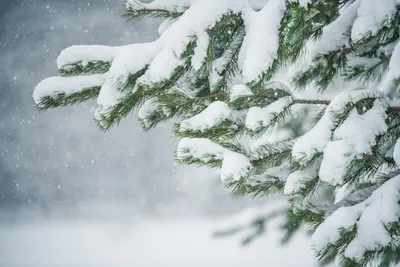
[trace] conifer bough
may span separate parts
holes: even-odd
[[[159,28],[160,37],[153,42],[114,47],[95,45],[77,45],[63,50],[56,61],[61,76],[48,78],[39,83],[34,91],[34,99],[39,110],[75,104],[97,98],[96,121],[102,130],[107,130],[139,107],[139,122],[147,130],[166,120],[175,119],[174,133],[181,138],[176,149],[176,158],[178,162],[220,169],[222,182],[233,190],[243,194],[264,195],[279,192],[285,195],[289,203],[287,213],[296,226],[300,222],[308,224],[314,231],[312,237],[313,247],[319,260],[338,258],[343,266],[390,266],[400,261],[400,178],[398,165],[400,161],[400,106],[398,101],[400,81],[400,0],[259,0],[156,0],[150,3],[128,0],[125,18],[138,19],[147,16],[164,19]]]

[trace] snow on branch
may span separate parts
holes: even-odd
[[[139,0],[127,0],[126,3],[126,9],[129,11],[139,11],[146,10],[152,12],[159,12],[178,13],[182,13],[188,9],[196,0],[156,0],[152,1],[149,3],[145,3]]]
[[[368,110],[362,115],[358,114],[355,110],[351,111],[346,120],[337,128],[333,134],[333,140],[327,143],[323,151],[324,157],[321,163],[319,174],[321,180],[335,185],[342,182],[345,172],[352,160],[363,157],[363,155],[370,154],[372,153],[372,148],[376,143],[376,137],[387,132],[387,126],[385,121],[387,117],[386,112],[386,106],[382,100],[376,99],[373,104],[372,108]]]
[[[250,172],[252,166],[250,160],[246,155],[236,152],[231,151],[224,147],[205,138],[182,138],[178,144],[176,152],[176,157],[179,162],[183,162],[187,164],[193,164],[201,166],[207,166],[220,168],[221,176],[221,180],[225,183],[232,181],[237,181],[247,178]]]
[[[176,153],[176,159],[180,162],[188,164],[196,164],[202,166],[202,165],[214,167],[220,167],[224,156],[225,148],[205,138],[182,138],[179,142],[177,146]]]
[[[271,69],[273,61],[276,59],[279,46],[279,37],[282,18],[286,9],[285,2],[284,0],[270,0],[262,9],[256,12],[250,9],[249,14],[245,14],[246,33],[239,56],[240,66],[242,70],[243,80],[244,83],[249,83],[257,80],[261,77],[262,73]]]
[[[348,207],[342,207],[338,209],[333,213],[318,227],[313,235],[312,239],[315,249],[320,257],[332,250],[338,251],[344,249],[344,256],[362,264],[364,263],[363,257],[366,253],[371,252],[378,256],[386,248],[396,246],[398,240],[391,238],[392,229],[398,229],[400,214],[398,210],[398,203],[400,200],[400,176],[396,176],[388,181],[372,193],[370,197],[356,205]]]
[[[180,123],[180,127],[179,131],[183,132],[186,131],[204,131],[218,125],[224,121],[234,119],[235,115],[234,111],[230,109],[226,103],[221,101],[215,101],[210,104],[207,108],[200,113],[190,118],[184,120]]]
[[[302,162],[306,162],[313,158],[316,153],[321,153],[324,149],[329,141],[331,141],[332,133],[346,118],[347,115],[355,103],[364,99],[373,99],[382,97],[381,93],[377,91],[365,90],[359,90],[348,93],[347,92],[339,94],[331,100],[323,116],[312,129],[299,138],[293,146],[293,158],[297,161]]]
[[[73,45],[61,51],[61,52],[57,59],[57,66],[61,74],[67,76],[75,75],[88,72],[95,73],[103,73],[107,72],[110,67],[111,63],[117,55],[119,55],[124,48],[125,47],[114,47],[98,45]]]
[[[230,180],[238,181],[242,179],[246,179],[249,175],[252,166],[249,158],[243,154],[238,153],[230,151],[225,151],[223,160],[221,168],[221,178],[224,183],[228,182]]]
[[[359,7],[357,11],[357,18],[354,22],[351,32],[351,37],[354,43],[368,36],[375,35],[383,25],[384,26],[388,19],[391,19],[397,11],[398,1],[390,0],[384,0],[379,2],[372,0],[357,1],[360,2]]]
[[[293,104],[292,96],[284,97],[279,99],[267,106],[263,108],[257,107],[251,107],[248,112],[246,117],[246,121],[245,123],[247,128],[252,131],[257,132],[262,131],[260,132],[264,132],[267,130],[272,129],[280,122],[284,120],[284,115],[288,112],[288,108]]]
[[[42,110],[53,107],[70,105],[90,99],[96,98],[98,95],[101,87],[105,80],[105,75],[90,75],[92,76],[68,77],[49,77],[40,82],[35,88],[33,98],[38,108]]]

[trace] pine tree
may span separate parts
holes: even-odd
[[[400,171],[397,166],[400,162],[400,145],[395,145],[400,137],[400,106],[397,100],[400,83],[400,0],[266,0],[260,1],[238,0],[156,0],[150,3],[128,0],[125,17],[129,20],[147,16],[164,19],[159,29],[160,37],[154,42],[115,47],[78,45],[63,50],[56,61],[61,77],[50,77],[39,83],[34,92],[34,99],[39,110],[71,105],[97,98],[96,121],[101,130],[108,130],[139,107],[139,120],[144,129],[148,130],[167,120],[176,119],[174,134],[180,138],[176,151],[176,160],[181,163],[220,169],[222,182],[236,193],[257,196],[278,193],[284,194],[289,204],[286,214],[292,227],[304,222],[311,227],[313,247],[319,260],[340,258],[343,266],[388,266],[400,262]]]

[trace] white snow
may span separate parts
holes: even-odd
[[[292,172],[287,178],[284,189],[284,193],[285,195],[289,195],[296,194],[299,190],[303,188],[305,183],[315,178],[315,176],[309,174],[309,173],[299,170],[298,171]]]
[[[147,66],[151,63],[154,57],[159,51],[159,47],[154,43],[140,43],[131,45],[123,48],[121,51],[120,55],[116,57],[112,63],[111,67],[109,71],[110,79],[111,83],[114,84],[115,89],[119,91],[118,84],[124,84],[128,78],[130,74],[133,74],[141,70]]]
[[[127,0],[126,3],[126,8],[129,10],[140,10],[145,8],[148,9],[161,9],[170,11],[175,12],[183,12],[191,5],[196,1],[199,1],[197,0],[156,0],[152,1],[149,3],[145,3],[141,1],[137,0]]]
[[[375,136],[386,132],[387,128],[385,121],[387,117],[386,110],[387,106],[382,99],[376,99],[374,102],[373,107],[360,116],[354,109],[349,115],[343,124],[338,127],[334,133],[334,139],[351,139],[353,143],[354,151],[359,154],[363,153],[367,153],[371,152],[369,148],[375,144]]]
[[[352,55],[348,55],[347,58],[348,58],[347,67],[350,68],[360,67],[367,68],[371,68],[375,65],[380,63],[381,59],[372,57],[361,57]]]
[[[377,99],[374,103],[374,106],[364,114],[360,115],[354,110],[351,112],[343,124],[336,129],[333,135],[333,141],[328,142],[323,151],[323,158],[320,169],[319,174],[321,180],[336,185],[341,183],[343,176],[348,165],[353,159],[362,157],[365,154],[371,153],[371,148],[376,142],[375,140],[377,135],[385,133],[387,129],[387,126],[385,122],[386,116],[386,106],[381,100]]]
[[[288,129],[282,128],[276,128],[272,130],[270,134],[266,134],[261,136],[257,138],[252,138],[249,142],[249,146],[250,150],[254,150],[264,145],[269,144],[276,142],[280,142],[279,141],[292,139],[292,134]],[[259,155],[253,153],[252,158],[253,159],[260,159]]]
[[[343,200],[351,193],[352,193],[352,188],[347,185],[343,185],[335,189],[335,199],[334,203],[336,204]]]
[[[120,99],[128,93],[120,93],[120,85],[125,83],[131,73],[133,74],[149,65],[159,50],[158,46],[154,43],[145,43],[135,44],[117,47],[81,45],[76,46],[72,46],[63,50],[57,60],[57,64],[59,68],[68,68],[68,65],[76,63],[94,62],[99,61],[112,62],[109,71],[104,75],[107,75],[107,80],[102,87],[99,96],[97,100],[99,107],[96,112],[96,117],[103,113],[103,111],[119,103]],[[77,79],[82,76],[77,76]]]
[[[241,247],[240,242],[240,236],[236,236],[219,239],[213,238],[212,234],[219,224],[225,227],[233,225],[238,221],[227,217],[211,219],[207,218],[197,219],[170,219],[166,218],[146,219],[137,223],[92,221],[56,221],[26,224],[0,225],[0,266],[27,267],[87,267],[91,266],[112,267],[162,267],[202,267],[206,266],[237,267],[248,266],[257,267],[274,266],[281,267],[318,266],[310,248],[310,241],[305,235],[297,234],[287,246],[281,247],[278,242],[281,237],[278,221],[272,221],[268,226],[268,232],[264,237],[257,239],[248,247]],[[243,212],[238,219],[250,219],[254,213],[248,212]]]
[[[119,101],[122,97],[126,95],[120,91],[117,90],[114,86],[110,79],[107,79],[101,88],[100,93],[97,99],[98,106],[95,112],[95,118],[100,120],[104,114],[106,114],[109,109],[115,105],[119,103]]]
[[[228,62],[229,59],[225,53],[224,55],[217,59],[212,62],[212,66],[211,71],[209,75],[209,81],[211,90],[212,92],[215,90],[213,90],[218,81],[221,79],[220,73],[224,70],[226,65],[229,61]]]
[[[343,176],[349,163],[354,159],[356,155],[353,150],[351,140],[339,140],[335,141],[328,142],[323,152],[323,158],[320,169],[319,174],[321,181],[328,182],[334,185],[341,184]]]
[[[198,159],[204,162],[208,162],[214,159],[222,160],[226,149],[219,145],[205,138],[182,138],[179,142],[177,146],[177,151],[176,151],[178,159],[192,158]]]
[[[145,43],[141,44],[136,44],[126,47],[121,50],[121,54],[116,57],[113,62],[108,73],[108,78],[101,88],[100,93],[97,100],[98,108],[95,115],[97,118],[110,108],[119,103],[121,98],[130,93],[129,89],[123,93],[120,89],[120,85],[125,83],[128,79],[130,74],[133,74],[145,68],[152,60],[157,50],[157,46],[153,43]],[[134,88],[130,89],[134,91]]]
[[[373,250],[378,250],[392,242],[397,242],[391,238],[390,234],[386,229],[385,225],[394,222],[398,222],[400,214],[398,207],[398,202],[400,199],[399,191],[400,187],[400,177],[395,177],[386,183],[372,194],[372,196],[368,199],[362,214],[357,223],[357,236],[348,246],[344,254],[347,257],[356,259],[360,259],[366,251]],[[372,236],[371,233],[375,233]]]
[[[388,70],[394,78],[398,78],[400,75],[400,65],[399,61],[400,57],[400,43],[398,42],[394,47],[393,51],[389,65],[389,69]]]
[[[299,4],[306,7],[308,3],[309,4],[312,0],[298,0]]]
[[[146,123],[147,125],[148,119],[155,111],[156,111],[157,107],[153,100],[147,100],[141,107],[139,110],[138,115],[139,119],[141,119],[143,123]]]
[[[392,88],[393,81],[400,78],[400,42],[397,42],[394,46],[387,71],[384,76],[381,86],[381,90],[386,93],[386,92],[390,92]]]
[[[33,98],[36,104],[39,104],[41,99],[46,96],[53,96],[59,93],[64,93],[68,95],[75,93],[80,92],[93,87],[101,87],[105,80],[105,75],[89,75],[91,76],[67,77],[62,77],[56,76],[47,78],[43,80],[36,86],[33,94]]]
[[[393,154],[393,158],[398,166],[400,165],[400,137],[396,142],[394,147]]]
[[[233,85],[230,90],[230,100],[231,102],[237,99],[246,96],[250,96],[254,94],[252,92],[246,85],[242,84],[236,84],[238,85]]]
[[[250,159],[246,156],[242,154],[230,151],[223,147],[205,138],[183,138],[178,142],[177,153],[177,158],[180,159],[192,158],[200,160],[204,162],[208,162],[215,159],[222,160],[222,166],[220,171],[221,179],[224,183],[227,179],[233,179],[237,181],[244,177],[249,173],[251,166]]]
[[[315,41],[311,40],[306,43],[306,52],[307,64],[311,64],[313,59],[317,56],[321,54],[325,54],[334,51],[338,50],[344,47],[350,47],[349,40],[349,30],[352,26],[354,22],[357,17],[357,10],[359,6],[361,0],[356,0],[342,11],[338,18],[323,28],[322,35]]]
[[[331,100],[323,116],[313,128],[302,136],[298,138],[293,147],[292,151],[292,155],[295,160],[301,161],[302,159],[309,160],[315,153],[323,151],[329,141],[331,141],[332,130],[336,127],[336,121],[334,114],[339,112],[349,103],[355,103],[360,100],[367,97],[381,97],[381,92],[370,90],[357,90],[352,92],[344,92],[339,94]]]
[[[184,46],[189,42],[189,38],[185,38],[188,40],[182,40],[182,47],[177,52],[172,45],[166,45],[154,58],[149,67],[148,71],[137,81],[140,83],[148,84],[160,82],[169,79],[175,70],[177,68],[183,64],[184,60],[180,59],[179,55],[183,52]],[[165,63],[168,62],[168,64]]]
[[[246,29],[246,35],[243,41],[243,45],[239,55],[240,65],[242,70],[243,82],[246,83],[259,79],[260,75],[269,68],[276,57],[279,44],[279,30],[281,20],[286,8],[285,1],[283,0],[271,0],[259,11],[253,11],[253,9],[248,10],[244,17]]]
[[[400,199],[400,176],[397,176],[384,183],[381,187],[374,191],[370,197],[364,201],[356,205],[348,207],[341,207],[329,216],[316,230],[312,237],[312,241],[316,250],[319,251],[329,244],[334,244],[340,238],[339,229],[349,229],[356,225],[357,227],[357,234],[346,249],[344,253],[345,256],[356,260],[360,260],[365,252],[372,250],[378,250],[386,246],[389,246],[391,242],[395,242],[385,228],[389,224],[398,221],[400,214],[398,207],[398,202]]]
[[[247,128],[252,130],[256,130],[263,127],[268,127],[275,115],[283,111],[291,104],[292,100],[291,96],[286,96],[288,97],[283,97],[277,100],[266,107],[261,108],[259,107],[251,107],[248,111],[245,122]]]
[[[157,30],[158,34],[161,35],[175,22],[178,20],[176,19],[167,19],[165,20],[161,23],[160,24]]]
[[[397,10],[396,7],[398,0],[383,0],[379,1],[373,0],[362,0],[358,9],[357,17],[352,28],[351,37],[354,43],[367,36],[376,34],[376,33],[383,25],[384,21],[390,18],[394,15]]]
[[[221,123],[226,120],[228,120],[233,116],[233,112],[228,106],[225,102],[220,101],[216,101],[211,103],[208,107],[198,114],[188,119],[183,120],[180,125],[180,131],[189,131],[187,130],[196,131],[203,131],[211,128]]]
[[[205,30],[211,27],[228,11],[237,12],[241,11],[248,1],[240,0],[231,1],[227,0],[214,1],[212,0],[194,1],[189,9],[174,23],[167,29],[164,32],[159,39],[154,42],[160,47],[161,51],[154,59],[145,75],[140,80],[140,82],[147,83],[161,81],[168,78],[177,67],[182,64],[182,62],[179,57],[184,51],[188,43],[192,40],[192,36],[195,37],[204,34]],[[211,5],[213,8],[209,9]]]
[[[316,251],[320,251],[326,246],[330,244],[334,244],[340,239],[339,229],[347,230],[354,226],[355,223],[360,216],[361,212],[361,208],[358,206],[352,206],[348,207],[342,207],[338,209],[332,214],[317,228],[312,237],[312,242],[314,247]]]
[[[268,2],[270,0],[249,0],[249,3],[253,10],[257,11],[262,9]]]
[[[313,65],[313,61],[317,56],[327,54],[331,52],[338,51],[344,47],[350,47],[350,30],[357,16],[357,11],[361,0],[356,0],[350,4],[344,5],[339,13],[339,17],[329,24],[322,28],[322,34],[316,39],[310,38],[304,45],[304,51],[293,65],[289,65],[287,68],[286,73],[284,73],[283,79],[292,81],[298,74],[306,71]],[[318,94],[317,98],[321,99],[322,96],[315,90],[313,86],[308,86],[307,91],[313,91],[312,93],[314,97]],[[339,88],[344,87],[339,85],[335,85],[334,93],[337,94]],[[299,3],[306,5],[311,1],[307,0],[304,0]],[[305,94],[304,89],[300,93]]]
[[[199,70],[203,63],[206,57],[209,43],[209,38],[208,34],[204,31],[205,32],[200,32],[197,36],[196,46],[194,50],[194,54],[191,60],[191,63],[194,70]]]
[[[61,52],[57,59],[57,65],[58,69],[66,68],[69,65],[80,62],[94,62],[98,61],[107,62],[112,62],[115,57],[120,54],[121,47],[114,47],[99,45],[73,45],[61,51]]]
[[[252,166],[249,158],[246,156],[242,154],[230,151],[225,151],[224,153],[224,157],[221,169],[221,180],[224,182],[230,179],[232,179],[236,181],[238,181],[243,178],[246,178],[250,171]]]

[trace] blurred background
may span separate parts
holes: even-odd
[[[214,230],[251,218],[266,203],[265,199],[250,199],[233,197],[221,185],[218,174],[208,170],[175,165],[173,161],[175,140],[171,133],[171,123],[147,132],[143,132],[134,113],[118,126],[104,134],[93,123],[94,102],[72,107],[37,113],[31,95],[35,86],[43,78],[57,74],[55,60],[62,49],[73,44],[93,44],[118,45],[155,40],[159,21],[146,19],[127,23],[121,16],[124,11],[124,0],[0,0],[0,267],[68,266],[73,267],[95,266],[99,267],[152,266],[246,266],[303,267],[314,266],[308,239],[303,235],[296,236],[288,246],[280,247],[278,242],[279,232],[271,226],[271,231],[246,248],[241,247],[238,237],[215,239],[211,236]]]

